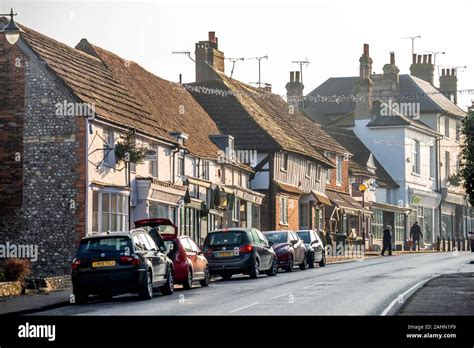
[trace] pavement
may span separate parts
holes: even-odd
[[[444,286],[451,289],[452,294],[447,297],[453,306],[450,310],[443,310],[444,314],[458,313],[457,308],[462,307],[464,311],[472,315],[474,311],[471,307],[463,305],[463,301],[469,301],[472,305],[472,291],[463,283],[463,279],[473,281],[468,275],[474,273],[474,254],[469,252],[448,252],[444,253],[397,253],[393,256],[379,257],[369,257],[362,259],[335,258],[323,268],[317,267],[303,271],[296,269],[291,273],[280,271],[276,277],[262,276],[254,281],[247,276],[236,276],[226,281],[219,278],[213,280],[208,288],[202,288],[197,285],[187,291],[178,286],[172,296],[163,296],[157,292],[151,301],[140,301],[136,295],[122,295],[107,301],[93,297],[88,305],[73,305],[69,303],[70,290],[51,293],[0,299],[0,315],[8,313],[18,315],[30,314],[51,315],[253,315],[405,315],[437,313],[434,309],[439,301],[448,302],[444,295],[436,292],[426,293],[427,289],[439,287],[442,280],[455,274],[459,277],[459,281],[445,281]],[[451,300],[454,296],[458,302],[454,305]],[[469,283],[470,288],[474,288],[473,284]],[[442,288],[443,293],[449,290]]]
[[[467,315],[471,316],[474,315],[474,271],[467,273],[458,273],[442,275],[427,282],[412,295],[401,308],[397,315],[411,316],[418,315],[451,315],[462,316]]]

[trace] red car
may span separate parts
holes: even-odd
[[[301,239],[295,232],[289,230],[285,231],[269,231],[263,232],[265,236],[271,244],[277,256],[278,262],[278,266],[288,272],[292,272],[295,265],[298,265],[301,270],[306,270],[308,266],[306,255],[306,248],[303,241]]]
[[[135,221],[135,226],[143,228],[148,226],[148,232],[155,241],[158,246],[166,247],[168,257],[173,261],[174,271],[174,282],[183,285],[184,289],[191,289],[193,282],[198,281],[204,287],[209,285],[211,278],[207,261],[200,249],[190,237],[185,235],[178,235],[178,228],[168,219],[156,218],[154,219],[146,219]]]

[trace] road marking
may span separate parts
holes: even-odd
[[[256,305],[260,303],[261,302],[256,302],[251,304],[250,304],[236,309],[231,311],[230,313],[234,313],[239,311],[250,307]]]
[[[282,297],[286,295],[288,295],[291,293],[283,293],[283,294],[275,296],[270,298],[270,300],[276,299]]]
[[[321,282],[317,282],[319,283],[316,283],[303,287],[303,289],[308,289],[319,285],[323,285],[326,283]]]
[[[342,278],[340,277],[342,276],[340,276],[338,277],[336,277],[329,280],[332,281]]]
[[[381,314],[381,316],[386,316],[396,303],[398,303],[400,298],[404,298],[407,294],[414,290],[433,278],[429,278],[422,281],[421,281],[410,288],[393,300],[389,305]]]

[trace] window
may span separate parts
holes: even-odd
[[[149,204],[149,218],[169,218],[169,210],[167,205],[157,203],[157,202],[150,201]]]
[[[289,157],[288,153],[283,153],[282,155],[282,159],[281,170],[283,171],[287,171],[288,169],[288,165]]]
[[[252,204],[252,227],[255,228],[259,229],[260,227],[260,206],[255,204]]]
[[[153,151],[154,153],[149,155],[149,175],[154,177],[158,177],[158,154],[155,148],[150,148],[150,152]]]
[[[422,227],[423,235],[423,241],[426,243],[431,244],[433,239],[432,240],[433,214],[433,209],[431,208],[425,208],[424,211],[423,220],[423,224],[422,226],[420,222],[420,226]]]
[[[398,241],[402,241],[404,240],[405,222],[405,215],[402,213],[395,212],[394,215],[394,226],[395,240]]]
[[[445,122],[443,123],[445,124],[444,127],[444,133],[445,137],[449,138],[450,136],[450,122],[449,117],[445,116],[444,119]]]
[[[245,228],[248,227],[247,224],[247,202],[243,200],[239,200],[240,204],[239,213],[239,227]]]
[[[300,204],[300,228],[307,227],[309,227],[309,211],[310,207],[308,203],[302,203],[304,204]]]
[[[239,215],[240,205],[240,201],[236,196],[234,199],[234,203],[232,213],[232,217],[233,221],[239,221]]]
[[[210,165],[209,161],[203,161],[202,172],[202,178],[206,180],[209,180],[210,176]]]
[[[189,242],[189,239],[187,238],[181,238],[181,243],[183,246],[186,252],[193,252],[192,247]]]
[[[372,234],[373,232],[374,239],[382,239],[383,231],[383,211],[379,209],[373,209],[372,226]]]
[[[114,153],[115,145],[115,137],[114,130],[110,128],[105,131],[105,135],[104,154],[104,161],[103,163],[108,166],[115,166],[115,151]]]
[[[342,168],[342,157],[340,156],[336,156],[336,182],[338,185],[342,184],[343,179]]]
[[[99,191],[94,191],[93,196],[92,232],[122,231],[128,229],[128,197],[122,194],[101,192]]]
[[[412,164],[412,172],[418,174],[420,174],[420,142],[416,140],[412,140],[412,154],[411,158]]]
[[[327,171],[327,178],[326,182],[329,183],[331,182],[331,177],[332,173],[331,169],[328,168]],[[327,158],[331,160],[332,158],[331,154],[329,152],[325,151],[324,154]]]
[[[445,164],[444,162],[445,168],[445,174],[446,180],[450,175],[450,152],[446,151],[445,154]]]
[[[306,176],[307,178],[311,178],[311,174],[312,164],[310,161],[307,161],[306,164]]]
[[[317,165],[316,170],[316,179],[319,183],[321,181],[322,169],[320,165]]]
[[[436,174],[436,161],[435,146],[430,146],[430,178],[435,178]]]
[[[283,224],[288,224],[288,198],[286,197],[281,197],[280,200],[280,223]]]
[[[184,176],[185,174],[185,162],[184,153],[182,152],[180,152],[178,158],[178,176]]]

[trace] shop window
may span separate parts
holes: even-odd
[[[92,218],[92,231],[95,232],[119,231],[128,230],[128,196],[116,193],[109,193],[97,191],[93,191]]]

